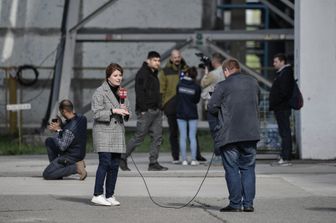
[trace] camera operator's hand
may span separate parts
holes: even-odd
[[[209,68],[206,66],[204,70],[204,74],[207,75],[209,72]]]
[[[57,122],[52,122],[48,125],[48,129],[51,131],[52,131],[56,132],[61,130],[60,123],[58,119]]]
[[[124,116],[129,115],[129,113],[127,109],[121,108],[119,109],[112,109],[112,113],[114,114],[118,114]]]

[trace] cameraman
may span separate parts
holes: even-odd
[[[225,79],[222,68],[222,64],[224,60],[223,56],[219,53],[214,53],[212,56],[211,60],[211,64],[214,69],[209,72],[208,73],[206,68],[205,72],[206,72],[204,76],[202,77],[201,82],[202,92],[201,96],[204,101],[205,110],[207,110],[207,104],[211,97],[210,95],[214,90],[214,86],[219,82]]]
[[[202,91],[201,96],[204,102],[204,107],[207,119],[208,119],[209,127],[212,137],[214,137],[214,129],[217,124],[217,117],[215,117],[211,114],[207,112],[207,106],[210,99],[213,91],[216,84],[223,80],[225,80],[225,77],[223,71],[222,66],[224,59],[224,57],[219,53],[214,53],[212,56],[211,60],[211,64],[214,69],[212,70],[208,73],[208,69],[205,69],[205,75],[202,77],[201,82]],[[220,157],[217,149],[215,147],[215,155],[216,155],[213,161],[212,161],[214,165],[220,165],[221,163],[221,157]]]
[[[46,168],[43,173],[43,178],[47,180],[54,180],[61,179],[72,174],[79,174],[79,179],[84,180],[87,175],[85,168],[84,158],[86,153],[87,127],[87,119],[83,115],[74,113],[74,108],[72,102],[66,99],[61,101],[59,105],[59,113],[67,120],[63,125],[60,118],[54,120],[49,124],[48,129],[56,133],[55,137],[50,137],[46,139],[45,144],[47,148],[48,156],[50,164]]]

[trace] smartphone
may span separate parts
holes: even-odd
[[[58,122],[58,120],[59,119],[56,118],[52,119],[52,122]]]

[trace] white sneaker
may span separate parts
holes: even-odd
[[[279,166],[280,165],[284,163],[284,161],[281,157],[278,162]]]
[[[281,164],[278,165],[283,166],[293,166],[291,165],[293,164],[288,161],[284,160]]]
[[[278,165],[283,166],[290,166],[293,164],[288,161],[286,160],[283,160],[281,157],[278,162]]]
[[[117,200],[116,200],[115,196],[112,196],[112,197],[105,199],[113,206],[120,206],[120,202]]]
[[[196,166],[199,165],[199,162],[195,160],[192,160],[191,163],[192,166]]]
[[[179,164],[182,163],[178,160],[174,160],[173,159],[172,164]]]
[[[182,165],[186,166],[187,164],[188,166],[188,163],[185,159],[182,163]]]
[[[104,195],[101,195],[97,196],[93,196],[93,199],[92,197],[91,202],[95,203],[94,204],[107,206],[111,206],[111,203],[107,201]]]

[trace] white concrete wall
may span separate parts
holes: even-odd
[[[305,104],[299,115],[299,127],[300,135],[301,158],[306,159],[336,159],[336,60],[336,0],[325,0],[321,1],[311,0],[303,0],[301,1],[296,1],[296,23],[295,32],[296,36],[295,43],[295,56],[297,73],[300,80],[300,85],[304,96]]]

